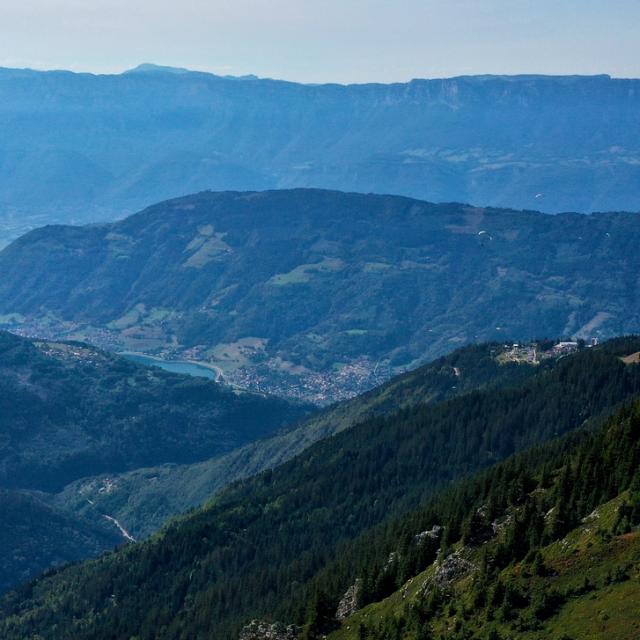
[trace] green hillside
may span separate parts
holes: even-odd
[[[459,204],[436,205],[407,198],[313,190],[204,193],[164,202],[117,223],[79,227],[52,226],[30,232],[0,252],[0,322],[45,336],[84,339],[110,349],[141,351],[173,359],[199,360],[220,367],[228,381],[240,387],[325,403],[360,393],[399,373],[465,344],[493,340],[525,340],[547,336],[609,337],[635,331],[640,325],[637,286],[639,228],[635,214],[547,215],[534,212],[477,208]]]
[[[48,568],[96,556],[105,551],[113,548],[125,540],[114,524],[103,518],[92,520],[80,518],[63,510],[53,508],[38,497],[15,490],[0,489],[0,511],[1,515],[0,538],[0,594],[32,578]]]
[[[623,493],[619,498],[598,507],[593,516],[597,523],[587,522],[550,544],[539,548],[528,559],[515,562],[489,579],[467,575],[453,582],[429,602],[423,588],[432,582],[443,563],[432,566],[411,578],[397,591],[378,603],[369,605],[339,623],[338,629],[328,632],[329,640],[396,639],[410,640],[421,638],[473,639],[554,640],[594,640],[605,637],[614,640],[635,640],[640,632],[640,534],[637,530],[623,534],[613,530],[620,508],[629,498]],[[482,567],[483,555],[476,549],[459,547],[473,565]],[[485,604],[478,591],[486,585]]]
[[[376,532],[407,516],[459,480],[527,448],[572,431],[636,395],[640,390],[640,368],[622,363],[621,357],[640,350],[638,340],[626,338],[561,359],[558,365],[510,388],[482,390],[368,420],[318,443],[284,465],[230,487],[205,508],[174,522],[153,539],[45,577],[4,598],[0,606],[0,634],[9,640],[38,634],[45,638],[104,639],[235,638],[242,626],[255,617],[310,624],[312,632],[322,633],[327,620],[325,600],[318,597],[318,587],[324,585],[330,607],[358,575],[357,551],[361,535],[374,535],[367,547],[375,555]],[[577,501],[586,509],[627,489],[637,450],[632,430],[628,439],[617,441],[621,449],[593,440],[592,453],[611,452],[593,463],[608,482],[592,485],[594,475],[572,476]],[[485,474],[477,484],[464,484],[452,501],[445,497],[439,504],[454,512],[447,520],[450,544],[455,544],[455,522],[461,531],[474,500],[491,490]],[[564,445],[541,453],[537,450],[522,459],[542,459],[550,462],[549,499],[557,497],[552,473],[572,442],[563,439]],[[507,509],[509,499],[530,494],[529,485],[503,481],[496,491],[496,509]],[[507,562],[530,549],[505,544],[501,559]],[[493,473],[510,473],[524,482],[525,473],[514,462]],[[610,473],[607,464],[617,457],[620,473]],[[574,524],[558,520],[558,531]],[[589,485],[598,489],[582,501]],[[576,442],[590,441],[586,430]],[[580,514],[571,501],[570,515]],[[337,556],[339,570],[330,570]]]
[[[361,567],[357,590],[362,608],[338,622],[327,617],[318,627],[329,632],[330,640],[389,640],[446,639],[583,640],[601,638],[634,640],[640,632],[640,403],[636,401],[579,444],[553,443],[528,456],[522,456],[492,470],[378,535],[365,552],[363,540],[355,554]],[[429,548],[414,534],[435,521],[444,527],[444,537]],[[364,559],[372,547],[378,551],[395,548],[393,563],[368,562]]]
[[[487,387],[501,387],[515,385],[545,368],[553,367],[556,362],[551,358],[539,366],[500,361],[505,348],[497,343],[465,347],[407,374],[395,378],[378,388],[315,414],[300,425],[202,462],[186,465],[167,465],[81,479],[68,485],[52,499],[55,505],[87,517],[94,517],[96,512],[108,513],[117,518],[137,537],[143,537],[155,531],[170,518],[202,504],[231,482],[248,477],[288,461],[316,442],[373,417],[393,413],[400,409],[408,409]]]
[[[309,407],[293,405],[282,400],[236,393],[210,381],[166,373],[158,369],[141,366],[82,344],[26,340],[5,332],[0,334],[0,487],[47,490],[55,490],[76,479],[102,472],[114,472],[167,462],[182,463],[205,459],[271,433],[305,415]]]
[[[73,481],[100,473],[112,474],[149,465],[193,462],[224,453],[253,440],[270,435],[308,415],[309,407],[249,394],[240,394],[207,380],[165,373],[159,369],[144,367],[80,343],[68,343],[26,339],[0,331],[0,522],[0,592],[52,566],[90,557],[127,540],[111,513],[87,495],[76,496],[85,508],[73,511],[46,492],[58,491]],[[106,479],[100,486],[99,496],[108,495],[115,486]]]

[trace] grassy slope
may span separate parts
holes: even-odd
[[[549,593],[552,589],[558,591],[581,590],[586,576],[593,586],[587,593],[577,593],[562,604],[555,613],[543,622],[539,629],[531,631],[519,631],[511,624],[487,619],[485,613],[467,619],[470,632],[482,634],[494,629],[504,638],[523,640],[545,640],[566,637],[576,640],[594,640],[607,637],[611,640],[635,640],[640,634],[640,531],[618,536],[602,535],[612,527],[616,511],[625,496],[621,496],[597,509],[597,518],[591,518],[564,538],[542,549],[541,553],[549,575],[545,577],[531,576],[522,562],[503,570],[501,577],[505,582],[530,588],[532,594]],[[359,640],[360,624],[373,626],[403,613],[415,603],[420,602],[422,585],[435,573],[432,565],[383,601],[369,605],[343,621],[340,627],[329,635],[329,640]],[[470,600],[471,579],[467,577],[455,583],[450,599],[456,606],[454,612],[448,611],[430,620],[435,637],[447,637],[456,626],[456,618],[466,619],[461,611]],[[467,556],[471,561],[479,562],[480,549],[467,550]],[[610,577],[623,568],[627,578],[617,582]],[[532,615],[532,607],[524,607],[520,614],[524,619]]]

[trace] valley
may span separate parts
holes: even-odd
[[[453,624],[464,608],[471,611],[490,606],[472,594],[487,592],[480,582],[467,582],[468,572],[449,578],[451,588],[470,589],[468,598],[447,593],[416,601],[415,614],[396,607],[413,604],[414,590],[393,596],[410,578],[419,586],[453,554],[460,566],[479,566],[482,540],[492,540],[486,548],[487,580],[504,585],[491,591],[493,618],[466,618],[454,627],[483,633],[532,632],[554,623],[565,602],[578,607],[580,594],[565,559],[573,557],[571,548],[590,549],[602,569],[591,566],[589,592],[605,599],[611,592],[607,585],[622,584],[632,602],[637,576],[634,528],[637,524],[638,414],[639,368],[622,360],[639,349],[638,338],[626,338],[588,348],[544,365],[495,365],[530,374],[506,387],[489,386],[438,401],[367,419],[311,446],[291,461],[228,487],[206,506],[172,522],[158,536],[87,563],[66,567],[0,600],[0,630],[8,640],[39,632],[54,621],[61,638],[103,640],[116,629],[120,637],[163,638],[170,635],[236,637],[253,618],[277,620],[314,634],[333,633],[337,603],[356,577],[367,587],[366,597],[341,625],[348,638],[353,629],[377,639],[401,630],[399,637],[412,638],[417,620],[423,634]],[[542,606],[550,582],[520,582],[521,563],[538,576],[557,569],[566,573],[561,600]],[[598,532],[589,545],[579,522],[611,500],[618,500],[600,512]],[[435,546],[413,547],[408,541],[441,525],[440,556]],[[620,567],[625,577],[606,583],[608,570]],[[464,375],[465,367],[448,364],[448,375],[457,380],[454,366]],[[606,561],[598,554],[604,540],[611,559]],[[616,608],[610,608],[609,619],[619,626]],[[497,540],[490,525],[494,518],[498,524]],[[557,514],[544,521],[551,504]],[[374,609],[375,603],[389,596],[382,608]],[[534,560],[546,569],[530,569]],[[538,532],[523,537],[519,531]]]
[[[82,343],[33,341],[0,331],[0,499],[3,515],[0,590],[5,590],[50,567],[96,555],[132,539],[117,513],[98,507],[90,495],[79,496],[84,508],[82,513],[54,499],[54,495],[69,484],[97,474],[114,474],[152,465],[202,461],[277,432],[307,416],[312,407],[229,390],[210,380],[171,373],[137,364]],[[100,485],[109,493],[109,482]]]
[[[486,341],[528,341],[549,336],[602,339],[636,330],[639,320],[634,243],[639,240],[635,214],[549,215],[534,212],[479,208],[456,204],[438,205],[405,198],[302,189],[290,191],[203,193],[164,202],[117,223],[76,227],[55,226],[29,233],[0,252],[0,326],[28,337],[87,341],[107,350],[133,352],[169,361],[188,361],[220,371],[224,381],[237,388],[325,405],[350,398],[464,344]]]
[[[343,0],[96,2],[2,0],[0,74],[0,640],[640,640],[640,93],[640,2],[411,0],[401,3]]]
[[[173,517],[204,504],[228,485],[284,463],[294,458],[314,443],[346,430],[374,416],[381,416],[429,403],[441,402],[445,399],[486,387],[504,387],[526,379],[536,373],[536,368],[499,362],[504,351],[501,345],[489,344],[463,348],[418,369],[398,377],[365,394],[323,410],[289,429],[206,461],[188,465],[169,465],[138,469],[130,472],[85,478],[71,483],[49,498],[53,505],[84,518],[94,518],[96,513],[107,512],[118,517],[137,538],[146,537],[158,530]]]

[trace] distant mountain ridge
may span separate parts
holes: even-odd
[[[123,74],[140,73],[162,73],[179,74],[192,73],[192,71],[186,68],[162,65],[158,65],[151,63],[143,63],[131,69],[124,71]]]
[[[261,79],[257,75],[250,74],[239,76],[214,74],[209,72],[194,70],[186,68],[154,64],[155,63],[142,63],[133,68],[124,71],[122,75],[138,73],[155,73],[180,74],[201,74],[210,75],[216,77],[221,77],[226,79],[249,80],[257,80]]]
[[[254,77],[234,78],[144,64],[132,72],[116,75],[0,69],[0,241],[47,222],[94,221],[117,218],[160,200],[206,189],[248,190],[305,187],[397,194],[440,202],[469,202],[475,205],[538,209],[549,211],[640,210],[640,81],[602,76],[471,76],[387,84],[339,85],[308,85]]]
[[[108,348],[151,352],[165,357],[207,361],[222,368],[228,381],[246,388],[326,402],[354,395],[463,344],[491,340],[528,339],[548,336],[609,337],[640,330],[640,294],[638,287],[640,229],[636,213],[545,215],[537,212],[478,208],[457,204],[436,205],[407,198],[304,189],[278,191],[202,193],[161,203],[117,223],[81,227],[51,226],[31,232],[0,252],[0,323],[39,335],[89,340]]]

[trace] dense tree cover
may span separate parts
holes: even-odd
[[[404,583],[428,567],[436,558],[438,545],[424,546],[416,543],[414,535],[437,522],[446,529],[439,558],[451,551],[453,543],[460,541],[478,562],[473,579],[465,588],[443,592],[433,588],[409,603],[394,607],[370,624],[359,623],[358,634],[371,640],[414,640],[444,637],[436,630],[449,626],[446,637],[452,640],[501,638],[492,621],[508,626],[508,635],[542,630],[542,622],[556,613],[567,600],[629,579],[630,564],[624,558],[632,544],[640,551],[640,540],[637,535],[626,543],[612,545],[612,536],[627,534],[640,524],[640,401],[636,400],[597,428],[547,443],[498,465],[472,479],[461,483],[424,507],[367,536],[343,551],[342,560],[327,567],[314,583],[309,602],[317,601],[319,592],[330,604],[326,617],[309,616],[306,626],[317,634],[332,630],[337,593],[336,586],[359,574],[362,585],[362,606],[388,597]],[[546,547],[576,529],[588,517],[592,522],[585,530],[591,537],[581,551],[567,542],[556,551],[556,570],[546,566],[542,554],[553,557]],[[587,562],[580,580],[561,590],[554,585],[560,570],[577,562],[569,557],[584,554],[601,540],[602,548]],[[594,510],[620,495],[614,518],[602,522]],[[620,637],[633,638],[637,632],[629,627]],[[388,563],[390,549],[396,553],[397,561]],[[501,523],[496,532],[491,523]],[[600,574],[596,583],[591,576]],[[516,570],[506,570],[518,563]]]
[[[531,376],[535,369],[529,366],[499,364],[494,357],[499,345],[467,346],[424,367],[399,377],[364,396],[322,411],[299,426],[204,461],[188,465],[165,465],[105,476],[90,476],[73,482],[54,496],[43,495],[33,498],[14,492],[5,494],[3,514],[4,537],[0,559],[3,569],[2,590],[14,586],[54,564],[91,557],[124,541],[114,523],[105,519],[104,514],[115,517],[126,530],[138,539],[153,533],[170,518],[201,504],[234,480],[248,476],[286,461],[317,440],[350,426],[367,416],[387,413],[400,406],[407,407],[438,400],[488,385],[503,385]],[[108,363],[106,356],[79,344],[58,346],[53,352],[51,343],[40,346],[59,359],[65,357],[75,363],[67,373],[77,386],[86,381],[87,375],[81,366],[79,375],[74,367],[82,362],[73,353],[80,353],[85,365],[94,362]],[[87,407],[87,417],[104,418],[102,404]],[[44,354],[31,350],[26,360],[32,368]],[[7,368],[15,367],[17,361],[5,350],[4,357]],[[150,393],[154,393],[153,376],[145,380]],[[113,392],[119,395],[119,384],[113,384]],[[7,379],[16,374],[15,368],[7,373]],[[19,344],[14,337],[7,336],[13,345]],[[187,404],[184,409],[187,416],[192,409]],[[25,408],[25,420],[29,419],[29,409]],[[63,363],[53,360],[58,369]],[[117,402],[121,396],[117,395],[111,401]]]
[[[25,493],[17,490],[0,489],[0,594],[29,579],[53,565],[59,566],[71,561],[76,561],[95,556],[122,543],[123,537],[112,523],[101,517],[84,519],[52,506],[39,496]]]
[[[602,338],[637,330],[640,320],[637,247],[640,232],[635,214],[558,215],[477,208],[456,204],[431,204],[399,197],[314,190],[291,190],[259,193],[202,193],[158,204],[140,213],[112,224],[81,227],[51,227],[33,231],[0,252],[0,314],[10,321],[19,313],[55,331],[65,329],[67,320],[81,324],[86,336],[135,348],[157,348],[179,353],[197,347],[204,358],[217,358],[224,364],[244,363],[247,368],[242,384],[270,384],[275,378],[283,391],[313,395],[313,373],[321,373],[328,386],[338,368],[366,356],[371,377],[376,363],[395,372],[447,353],[455,345],[478,341],[596,333]],[[352,383],[362,391],[371,378],[364,375],[364,383]]]
[[[85,477],[68,484],[59,494],[30,496],[15,491],[2,493],[3,534],[0,561],[3,571],[0,590],[6,590],[52,566],[89,557],[125,541],[114,523],[103,516],[115,517],[137,540],[154,532],[171,517],[198,506],[234,480],[249,476],[290,459],[315,441],[346,428],[368,416],[389,413],[395,408],[436,401],[488,385],[502,386],[532,376],[535,367],[498,363],[495,358],[498,344],[464,347],[430,364],[395,379],[360,398],[326,409],[294,428],[281,430],[277,434],[198,463],[141,468],[130,472]],[[172,397],[157,397],[152,394],[167,392],[166,379],[156,371],[124,366],[126,385],[115,365],[127,365],[82,344],[29,343],[10,335],[0,334],[3,344],[4,380],[0,382],[5,406],[4,420],[11,420],[12,427],[34,428],[45,414],[49,419],[55,412],[52,407],[61,405],[56,435],[42,460],[32,461],[30,446],[24,447],[23,472],[36,474],[45,462],[51,465],[53,456],[87,445],[76,430],[79,425],[107,420],[106,426],[112,430],[115,423],[107,413],[125,399],[145,397],[160,410]],[[224,414],[226,393],[218,394],[215,409],[228,419],[229,445],[248,436],[242,430],[261,420],[260,402],[247,424],[237,425],[232,413]],[[185,401],[166,417],[169,421],[180,411],[188,419],[201,420],[204,405]],[[99,399],[90,387],[81,397],[94,399],[82,406],[81,419],[71,418],[78,414],[75,393],[84,384],[95,384],[98,377]],[[219,390],[211,384],[184,378],[181,384],[186,388]],[[111,432],[102,436],[100,447],[109,448],[118,434]],[[111,375],[112,398],[103,387],[103,378]],[[141,457],[133,450],[130,459],[135,464]],[[242,421],[242,412],[236,412],[237,421]],[[37,394],[35,401],[25,390]],[[278,404],[264,401],[264,407]],[[74,434],[65,440],[65,433]]]
[[[346,573],[334,581],[327,599],[315,597],[307,586],[331,561],[338,550],[370,528],[404,515],[454,481],[518,451],[572,430],[640,392],[640,367],[624,365],[618,357],[640,349],[637,339],[619,340],[564,359],[555,367],[511,388],[477,391],[433,405],[405,409],[391,416],[377,417],[319,443],[287,464],[229,488],[208,507],[173,523],[157,538],[38,580],[1,601],[2,633],[8,640],[55,632],[55,637],[100,640],[110,638],[171,639],[231,638],[250,617],[269,614],[277,619],[319,620],[346,585]],[[467,515],[461,498],[458,526],[462,531]],[[501,480],[502,492],[510,497],[513,483]],[[308,601],[320,603],[308,615]]]
[[[52,490],[83,476],[124,470],[167,462],[191,462],[207,458],[269,434],[307,414],[308,407],[293,405],[286,401],[236,393],[208,380],[166,373],[156,368],[143,367],[78,343],[51,343],[28,340],[0,331],[0,487]]]
[[[69,482],[92,474],[109,473],[167,462],[190,462],[210,457],[272,433],[306,415],[308,409],[281,400],[236,393],[206,380],[165,373],[159,369],[140,366],[79,343],[57,343],[26,339],[0,331],[0,516],[2,527],[0,550],[0,591],[9,588],[54,565],[93,556],[124,541],[117,527],[102,516],[110,511],[90,501],[90,494],[76,496],[84,504],[84,511],[66,509],[68,505],[45,494],[27,495],[20,490],[58,490]],[[97,494],[111,491],[114,478],[93,480]]]
[[[171,517],[202,504],[231,482],[250,476],[288,461],[313,443],[374,416],[380,416],[419,405],[438,402],[451,397],[490,386],[495,387],[514,385],[540,371],[539,367],[515,363],[499,363],[496,357],[503,350],[500,344],[483,344],[464,347],[429,364],[395,378],[370,392],[318,412],[297,426],[208,460],[188,465],[164,465],[160,467],[138,469],[120,474],[111,474],[110,490],[106,493],[99,478],[90,477],[70,484],[54,498],[56,504],[82,515],[92,514],[97,510],[113,515],[138,539],[155,531]],[[543,367],[552,367],[556,361],[547,360]]]

